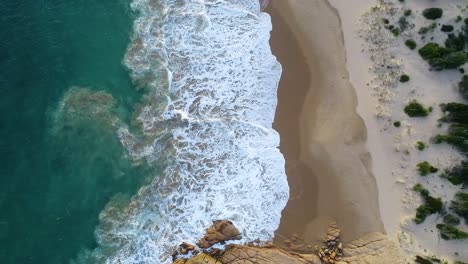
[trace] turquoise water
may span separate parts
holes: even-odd
[[[110,113],[128,121],[140,96],[133,87],[122,61],[131,33],[134,16],[129,7],[129,0],[79,0],[75,1],[59,0],[1,0],[0,5],[0,109],[1,116],[0,134],[0,263],[67,263],[82,250],[95,248],[96,244],[93,232],[98,222],[98,215],[110,198],[118,193],[133,194],[151,172],[146,167],[133,165],[129,160],[112,127],[95,116],[77,113],[59,118],[59,104],[65,94],[73,87],[86,87],[95,91],[106,91],[114,97],[117,106],[111,106]]]

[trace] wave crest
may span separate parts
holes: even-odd
[[[97,235],[100,246],[99,254],[106,255],[106,263],[170,263],[173,249],[183,241],[194,243],[203,236],[205,229],[216,219],[230,219],[243,233],[243,242],[259,239],[265,241],[271,240],[278,226],[282,210],[286,204],[289,191],[284,170],[284,159],[278,149],[279,135],[271,128],[277,103],[276,94],[281,68],[269,47],[270,17],[261,11],[258,1],[246,0],[135,0],[131,6],[141,14],[135,22],[133,41],[126,54],[125,61],[136,83],[149,92],[137,118],[142,123],[142,139],[131,135],[125,127],[119,130],[121,140],[135,158],[144,159],[151,163],[164,165],[163,174],[155,177],[152,183],[144,187],[128,203],[111,203],[102,211]]]

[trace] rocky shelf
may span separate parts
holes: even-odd
[[[340,241],[340,231],[336,223],[332,223],[328,229],[326,238],[323,242],[323,247],[315,249],[315,253],[300,254],[296,252],[278,247],[270,243],[260,246],[252,244],[242,245],[229,245],[223,250],[215,249],[208,247],[206,243],[213,245],[212,242],[223,243],[231,239],[223,233],[223,229],[227,230],[234,235],[233,239],[239,239],[239,234],[231,222],[222,220],[223,221],[215,221],[212,227],[208,228],[205,237],[200,240],[198,247],[193,246],[185,243],[180,246],[178,250],[174,255],[175,260],[172,264],[323,264],[401,264],[406,263],[399,249],[394,242],[384,234],[378,232],[370,233],[363,237],[344,246]],[[179,258],[182,254],[188,253],[196,255],[189,259]]]

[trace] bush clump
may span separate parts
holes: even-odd
[[[412,10],[410,9],[408,9],[404,11],[404,16],[410,16],[412,14]]]
[[[426,147],[427,149],[427,146],[424,142],[420,141],[416,142],[416,147],[419,151],[423,151]]]
[[[460,164],[455,166],[450,169],[446,170],[441,176],[441,177],[445,178],[453,184],[455,185],[459,185],[464,184],[462,185],[468,186],[468,161],[462,161]]]
[[[468,75],[464,75],[462,78],[462,80],[458,83],[459,91],[464,98],[468,100]]]
[[[459,103],[451,102],[452,103],[442,104],[440,105],[441,109],[444,113],[443,117],[439,119],[439,121],[446,122],[450,122],[464,124],[468,124],[468,105]]]
[[[427,189],[423,188],[421,184],[416,184],[413,188],[413,190],[419,192],[422,197],[424,201],[424,204],[420,206],[416,209],[416,215],[415,220],[414,218],[415,223],[419,224],[423,222],[427,216],[437,213],[441,213],[443,209],[443,205],[441,199],[430,196],[429,192]]]
[[[428,8],[424,10],[423,10],[422,14],[426,19],[435,20],[441,18],[443,14],[443,10],[440,8]]]
[[[446,48],[447,49],[449,49],[451,51],[463,51],[466,45],[465,39],[465,35],[461,33],[457,34],[459,35],[451,34],[450,33],[444,43]]]
[[[409,49],[414,50],[417,46],[416,42],[412,39],[409,39],[405,41],[405,44]]]
[[[455,226],[460,224],[460,219],[455,216],[451,214],[448,214],[444,216],[443,221],[444,223]]]
[[[453,69],[457,68],[462,65],[468,61],[468,56],[466,52],[462,51],[455,51],[455,49],[442,47],[435,43],[429,43],[422,47],[419,51],[419,53],[423,59],[424,59],[436,70],[449,69]],[[449,45],[457,46],[457,45],[455,40],[450,40]]]
[[[436,226],[439,230],[441,236],[444,240],[463,239],[468,239],[468,233],[462,231],[451,225],[447,224],[437,224]]]
[[[429,60],[429,63],[434,69],[439,71],[445,69],[455,69],[464,64],[468,61],[468,55],[466,52],[462,51],[457,51],[455,52],[451,52],[446,55],[442,57]]]
[[[435,167],[430,164],[429,162],[425,161],[424,162],[418,163],[417,166],[417,170],[418,170],[420,175],[423,176],[425,176],[431,173],[436,173],[438,170],[439,169]]]
[[[420,256],[416,256],[415,261],[415,263],[420,264],[433,264],[433,262],[429,259],[425,257]]]
[[[420,49],[419,48],[419,53],[423,59],[428,60],[439,58],[449,53],[448,52],[444,47],[439,46],[439,44],[431,42],[427,44]]]
[[[451,25],[442,25],[441,30],[443,32],[452,32],[454,29],[455,28]]]
[[[415,100],[413,100],[410,102],[405,106],[404,111],[408,116],[413,117],[424,117],[428,115],[429,111],[421,104],[417,101]]]
[[[399,81],[403,83],[406,82],[408,82],[410,79],[409,75],[405,74],[403,74],[402,76],[401,74]]]
[[[396,127],[400,127],[401,126],[401,122],[400,121],[396,121],[392,124]]]
[[[453,124],[449,127],[448,134],[446,135],[440,135],[440,134],[434,137],[434,142],[437,144],[444,142],[445,142],[452,145],[457,148],[464,153],[468,153],[468,125],[464,124]]]
[[[434,30],[437,26],[437,24],[436,23],[432,23],[431,25],[425,27],[421,27],[418,32],[418,33],[422,35]]]
[[[459,192],[455,194],[454,200],[452,200],[449,208],[456,214],[464,219],[466,224],[468,224],[468,193],[464,192]]]
[[[391,29],[392,34],[396,37],[398,37],[400,34],[400,29],[395,27]]]

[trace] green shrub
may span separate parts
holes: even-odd
[[[401,122],[400,121],[396,121],[392,124],[396,127],[400,127],[401,126]]]
[[[418,256],[416,256],[415,261],[415,263],[420,264],[433,264],[433,262],[428,259],[424,257]]]
[[[388,19],[384,18],[381,20],[385,23],[384,24],[388,25],[390,22]]]
[[[464,64],[468,61],[468,55],[466,52],[462,51],[458,51],[456,52],[451,52],[444,56],[440,58],[437,58],[429,60],[429,64],[436,70],[451,69],[455,69]]]
[[[416,209],[416,215],[415,220],[414,218],[415,223],[419,224],[423,222],[427,216],[437,213],[441,213],[443,209],[443,205],[441,199],[439,198],[435,198],[431,196],[430,195],[427,189],[423,188],[421,184],[416,184],[413,188],[413,190],[419,192],[422,197],[424,201],[424,204],[420,206]]]
[[[417,170],[418,170],[420,175],[423,176],[425,176],[431,173],[434,173],[438,171],[438,168],[435,167],[430,164],[429,162],[425,161],[424,162],[418,163],[417,166]]]
[[[431,25],[425,27],[421,27],[418,32],[418,33],[422,35],[434,30],[437,26],[437,24],[436,23],[432,23]]]
[[[409,39],[405,41],[405,44],[409,49],[414,50],[417,46],[416,42],[412,39]]]
[[[424,198],[425,197],[429,195],[429,192],[419,183],[418,183],[414,185],[412,189],[417,192],[421,194]]]
[[[405,16],[403,16],[399,18],[398,23],[401,30],[401,31],[405,31],[409,26],[409,22],[407,20]]]
[[[424,142],[420,141],[416,142],[416,147],[419,151],[423,151],[427,146]]]
[[[458,85],[460,93],[461,93],[464,98],[468,100],[468,75],[464,75]]]
[[[423,59],[427,60],[432,67],[437,70],[448,69],[453,69],[457,68],[462,65],[468,61],[468,56],[466,52],[459,50],[459,38],[454,36],[446,40],[446,44],[451,48],[442,47],[435,43],[429,43],[427,44],[419,50],[419,54],[423,57]]]
[[[438,228],[442,238],[446,240],[459,239],[468,239],[468,233],[462,231],[451,225],[445,224],[437,224],[436,227]]]
[[[452,145],[457,148],[464,153],[468,153],[468,125],[466,124],[453,124],[449,127],[448,134],[446,135],[438,135],[434,138],[434,142],[438,144],[439,143],[445,142]]]
[[[447,49],[450,49],[454,51],[463,51],[465,47],[465,35],[460,33],[459,33],[457,37],[455,34],[449,34],[445,42],[445,45]]]
[[[406,16],[410,16],[412,14],[412,10],[408,9],[404,11],[404,15]]]
[[[450,169],[445,170],[441,177],[445,178],[453,184],[456,185],[464,184],[464,185],[468,186],[468,161],[462,161],[460,164],[455,166]]]
[[[468,193],[464,192],[459,192],[455,195],[454,200],[451,201],[450,208],[453,212],[464,219],[466,224],[468,224]]]
[[[468,18],[465,18],[464,21],[465,24],[468,25]]]
[[[424,117],[428,115],[428,110],[416,100],[413,100],[407,104],[404,109],[404,111],[408,116],[413,117]]]
[[[444,113],[444,116],[438,121],[447,122],[451,122],[455,123],[468,124],[468,105],[459,103],[451,102],[452,103],[442,104],[440,105],[441,109]]]
[[[426,60],[434,59],[443,57],[444,56],[449,53],[444,47],[439,46],[439,44],[430,42],[432,43],[430,43],[427,44],[418,51],[422,58]]]
[[[395,27],[396,28],[391,29],[392,34],[396,37],[400,35],[400,29]]]
[[[427,19],[434,20],[442,17],[443,14],[443,10],[440,8],[428,8],[424,10],[423,9],[422,15]]]
[[[410,79],[409,75],[405,74],[403,74],[402,76],[401,74],[399,81],[403,83],[406,82],[408,82]]]
[[[443,32],[452,32],[454,29],[455,28],[451,25],[442,25],[441,30]]]
[[[443,221],[445,223],[450,225],[454,225],[455,226],[460,224],[460,219],[455,216],[451,214],[448,214],[444,216]]]

